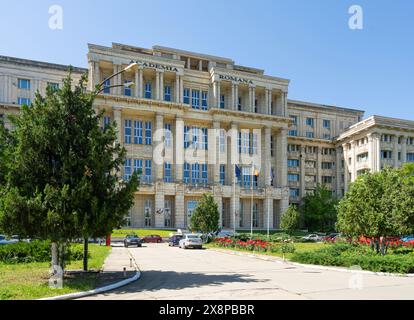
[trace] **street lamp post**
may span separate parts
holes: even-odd
[[[119,75],[120,74],[128,71],[139,64],[135,63],[132,63],[125,68],[113,74],[109,77],[105,79],[99,84],[96,87],[94,94],[97,95],[107,88],[125,87],[129,87],[133,85],[134,84],[133,82],[129,82],[124,84],[119,85],[115,85],[104,87],[104,84],[109,80]]]

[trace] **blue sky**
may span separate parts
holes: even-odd
[[[38,60],[86,67],[87,42],[110,46],[112,41],[145,47],[150,47],[156,44],[231,58],[238,64],[264,69],[267,74],[292,79],[288,98],[366,110],[366,116],[376,114],[414,120],[412,91],[414,93],[414,37],[414,2],[410,0],[387,1],[383,0],[296,0],[292,1],[260,0],[214,0],[204,1],[174,0],[118,1],[92,0],[26,0],[12,1],[0,0],[0,54]],[[364,9],[364,30],[350,30],[348,26],[348,8],[356,3]],[[49,30],[49,7],[55,4],[63,7],[63,30]]]

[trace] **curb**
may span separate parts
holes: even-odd
[[[226,254],[237,255],[276,263],[281,264],[285,264],[304,268],[338,272],[363,274],[380,276],[391,277],[399,277],[414,278],[414,273],[406,274],[391,273],[381,272],[376,272],[364,270],[359,270],[349,269],[338,267],[333,267],[317,265],[303,264],[288,261],[284,261],[280,258],[276,257],[268,257],[264,255],[260,255],[229,250],[221,249],[209,248],[209,250],[214,250],[214,251]]]
[[[134,258],[128,250],[128,253],[130,257],[134,262],[136,273],[133,277],[123,280],[114,284],[109,285],[99,288],[87,291],[68,294],[53,297],[38,299],[36,300],[43,301],[47,301],[68,300],[77,299],[85,297],[99,294],[107,292],[127,285],[140,279],[141,277],[141,272]]]

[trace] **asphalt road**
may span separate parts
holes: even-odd
[[[245,256],[236,256],[210,250],[186,250],[169,247],[165,244],[148,244],[141,248],[128,248],[136,260],[142,272],[141,279],[130,285],[108,293],[87,298],[89,299],[142,300],[175,300],[188,299],[192,300],[227,299],[233,300],[244,299],[329,299],[333,300],[338,299],[414,299],[414,278],[346,273],[335,271],[318,270],[302,267],[298,267],[287,264],[260,260]],[[115,250],[127,250],[122,247]]]

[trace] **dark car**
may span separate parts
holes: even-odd
[[[158,235],[149,235],[145,237],[144,236],[143,241],[145,243],[160,243],[162,242],[162,238]]]
[[[169,246],[175,247],[173,246],[178,246],[181,239],[183,239],[183,235],[172,235],[174,236],[170,237],[168,242]]]
[[[141,247],[142,245],[142,239],[141,239],[136,235],[127,235],[125,239],[124,240],[124,245],[125,247],[134,246]]]

